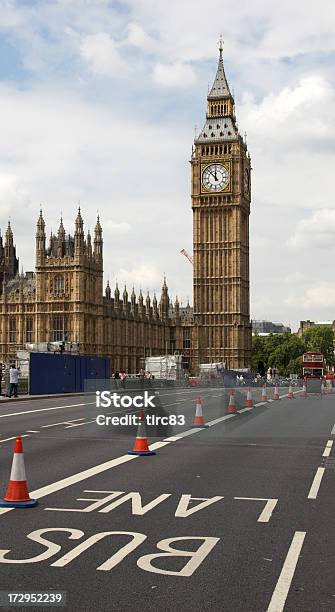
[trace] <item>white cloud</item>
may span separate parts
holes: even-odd
[[[325,208],[314,212],[310,218],[299,220],[296,230],[289,240],[289,245],[295,248],[301,248],[306,247],[315,249],[316,248],[330,249],[335,247],[335,243],[334,239],[335,233],[335,208],[331,209]]]
[[[146,262],[131,269],[120,268],[114,275],[114,283],[118,282],[120,289],[126,283],[128,288],[133,285],[140,289],[141,287],[144,293],[148,288],[150,291],[155,290],[160,294],[160,287],[163,281],[161,269],[147,262]]]
[[[80,45],[80,52],[83,58],[87,63],[93,73],[106,76],[124,70],[125,66],[120,55],[116,44],[108,33],[100,32],[95,34],[91,34],[84,37]]]
[[[139,23],[131,22],[127,25],[127,32],[128,34],[126,42],[147,52],[157,51],[157,42],[153,38],[148,35]]]
[[[110,234],[118,234],[123,233],[121,234],[127,233],[131,230],[131,226],[129,223],[123,222],[114,222],[109,219],[104,223],[104,230],[105,234],[106,232]]]
[[[163,64],[159,63],[155,65],[153,75],[154,80],[161,85],[171,87],[187,87],[195,83],[195,74],[193,68],[188,64],[177,61],[171,64]]]
[[[329,309],[326,311],[334,314],[329,317],[333,320],[335,317],[335,285],[326,281],[322,281],[296,294],[291,294],[285,298],[285,302],[289,305],[298,305],[301,310],[308,310],[311,314],[307,315],[309,319],[320,319],[320,315],[322,316],[326,309]],[[326,314],[324,318],[329,318]]]

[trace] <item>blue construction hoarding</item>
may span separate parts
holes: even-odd
[[[29,393],[33,395],[52,394],[72,392],[84,392],[85,380],[94,379],[106,379],[110,378],[110,359],[103,357],[62,354],[36,353],[31,352],[30,357]]]

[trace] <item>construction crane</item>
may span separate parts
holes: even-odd
[[[190,255],[189,254],[185,249],[182,249],[180,252],[180,254],[184,255],[189,261],[193,266],[193,257]]]

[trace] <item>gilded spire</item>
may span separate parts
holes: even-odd
[[[219,44],[219,58],[217,70],[213,85],[208,95],[207,99],[210,100],[232,97],[226,77],[224,69],[223,58],[223,42],[221,34]]]

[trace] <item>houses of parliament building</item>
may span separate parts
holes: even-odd
[[[47,238],[42,210],[37,221],[34,272],[20,273],[11,224],[7,227],[4,238],[0,237],[0,360],[5,363],[16,357],[17,351],[29,343],[62,341],[79,343],[79,353],[111,357],[112,370],[122,369],[134,373],[144,365],[144,357],[176,352],[182,353],[191,371],[196,373],[199,363],[224,362],[227,368],[244,369],[250,366],[251,332],[249,312],[249,257],[250,159],[245,142],[238,132],[234,102],[225,74],[220,43],[219,63],[213,85],[207,96],[207,111],[204,127],[196,137],[192,149],[191,167],[192,171],[191,192],[193,216],[193,307],[181,308],[177,300],[171,305],[165,277],[159,298],[134,294],[134,288],[129,295],[126,286],[121,295],[119,288],[103,287],[103,247],[102,228],[98,217],[92,237],[84,232],[84,225],[80,208],[76,217],[73,235],[67,234],[61,219],[57,234]]]

